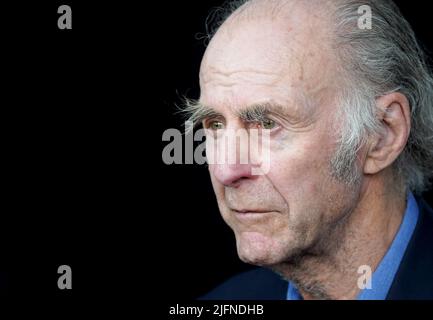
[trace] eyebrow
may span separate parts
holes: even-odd
[[[221,113],[217,111],[213,108],[202,104],[200,102],[196,101],[196,102],[189,104],[185,110],[184,111],[188,116],[188,120],[186,121],[190,121],[192,122],[196,125],[209,118],[211,118],[224,117]]]
[[[247,122],[260,122],[266,119],[269,114],[277,114],[281,116],[288,117],[287,108],[279,104],[272,103],[268,102],[269,103],[263,103],[257,104],[241,109],[237,111],[237,115],[242,121]]]
[[[289,117],[287,108],[279,104],[267,102],[268,103],[260,103],[249,106],[236,111],[235,115],[244,122],[259,122],[265,120],[269,114],[277,114],[285,117]],[[189,120],[195,123],[200,123],[206,119],[213,118],[224,117],[221,113],[217,111],[212,107],[204,105],[199,102],[197,102],[191,107]]]

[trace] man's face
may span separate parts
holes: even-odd
[[[223,26],[213,39],[203,59],[200,76],[201,92],[200,103],[213,109],[222,116],[204,120],[206,128],[216,128],[221,136],[230,130],[245,129],[250,125],[237,116],[238,111],[252,105],[263,104],[283,106],[285,110],[269,114],[270,151],[270,167],[267,173],[262,175],[252,175],[250,164],[210,164],[209,169],[212,182],[222,217],[235,233],[239,257],[244,261],[258,265],[275,265],[303,252],[325,236],[332,226],[355,204],[356,190],[350,191],[346,185],[335,180],[330,173],[330,162],[335,151],[337,138],[335,118],[338,107],[335,102],[335,64],[327,46],[323,44],[322,35],[312,22],[306,27],[293,28],[285,22],[252,19],[238,24]],[[294,25],[303,23],[301,14],[297,14],[299,21],[291,21]]]

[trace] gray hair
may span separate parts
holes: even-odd
[[[405,95],[411,108],[412,129],[406,147],[393,165],[396,177],[401,179],[405,187],[419,194],[427,188],[433,173],[433,79],[425,54],[420,46],[410,25],[405,19],[396,5],[390,0],[337,0],[334,15],[336,19],[336,43],[341,64],[348,77],[348,84],[342,93],[343,111],[346,120],[341,135],[340,147],[335,161],[342,174],[348,167],[348,161],[353,161],[356,152],[365,142],[367,136],[379,133],[382,127],[377,117],[376,98],[391,92],[399,92]],[[371,6],[372,14],[372,30],[363,30],[358,27],[358,8],[363,5]]]
[[[392,92],[399,92],[405,95],[409,102],[411,109],[412,129],[405,149],[393,165],[395,176],[408,189],[418,194],[426,189],[433,174],[433,77],[427,63],[427,58],[417,40],[411,27],[392,0],[333,0],[333,14],[335,21],[335,40],[336,53],[341,62],[341,73],[346,85],[341,89],[338,99],[342,106],[339,116],[343,125],[336,154],[331,162],[332,170],[335,176],[350,185],[359,180],[360,174],[359,169],[355,166],[358,151],[367,141],[369,136],[379,134],[383,127],[377,116],[376,99]],[[235,11],[250,0],[227,1],[227,3],[213,12],[207,22],[214,26],[207,28],[209,40],[227,18]],[[359,14],[358,8],[366,4],[372,9],[372,30],[363,30],[358,27]]]

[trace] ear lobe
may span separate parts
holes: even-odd
[[[392,165],[404,149],[407,143],[409,137],[411,124],[410,117],[410,109],[408,99],[402,94],[397,92],[389,94],[377,99],[377,107],[379,111],[379,116],[383,126],[382,132],[375,137],[367,154],[364,169],[364,174],[375,174]]]

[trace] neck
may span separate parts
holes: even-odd
[[[317,242],[316,247],[309,252],[291,261],[275,267],[274,269],[295,284],[304,299],[355,299],[361,289],[358,286],[358,279],[363,275],[358,273],[359,266],[369,266],[373,273],[389,248],[400,226],[406,207],[406,195],[402,192],[390,192],[381,181],[369,180],[363,188],[357,206],[329,232]]]

